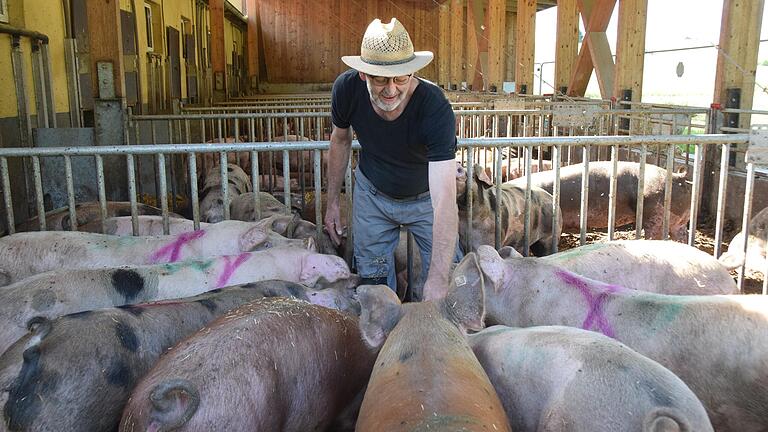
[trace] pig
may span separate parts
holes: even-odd
[[[656,362],[637,353],[621,343],[595,332],[560,326],[517,328],[494,326],[468,337],[469,343],[499,395],[514,431],[519,432],[554,431],[566,429],[573,432],[652,431],[714,431],[706,412],[700,401],[680,378]]]
[[[718,296],[671,296],[632,290],[582,277],[545,261],[531,258],[503,259],[490,246],[482,246],[477,252],[487,287],[487,323],[520,327],[547,325],[562,325],[596,331],[615,339],[641,354],[661,364],[683,380],[703,403],[715,430],[747,432],[768,430],[768,394],[765,390],[768,385],[768,296],[746,295]]]
[[[219,167],[213,165],[207,171],[202,183],[201,191],[199,196],[200,206],[201,221],[211,223],[215,223],[224,220],[224,206],[221,175]],[[227,163],[228,179],[228,191],[231,203],[232,198],[251,191],[251,185],[250,178],[238,165]]]
[[[285,246],[315,249],[313,239],[299,240],[287,239],[254,223],[235,221],[228,221],[210,225],[204,229],[172,236],[123,237],[92,233],[70,232],[38,232],[20,233],[0,238],[0,286],[4,286],[35,274],[51,270],[63,269],[116,267],[122,265],[146,265],[207,258],[224,255],[231,255],[278,246]]]
[[[646,239],[662,239],[665,187],[667,171],[655,165],[646,163],[643,193],[643,217],[642,222]],[[589,184],[587,228],[606,228],[608,224],[610,181],[612,162],[608,161],[589,162]],[[615,225],[617,227],[634,223],[636,219],[637,195],[637,188],[639,176],[639,163],[631,162],[618,162],[616,200]],[[583,164],[575,164],[560,168],[561,186],[560,207],[563,213],[563,230],[577,233],[580,229],[580,213]],[[687,225],[689,221],[691,190],[691,185],[685,180],[686,172],[672,173],[672,198],[669,225],[670,237],[677,241],[685,241],[687,237]],[[532,184],[552,193],[555,180],[553,170],[531,174]],[[507,183],[523,187],[527,184],[527,177],[522,177]]]
[[[326,430],[331,423],[362,391],[369,377],[377,353],[364,343],[358,330],[357,317],[294,299],[261,299],[246,304],[225,314],[167,352],[134,389],[124,411],[119,430],[124,432],[155,430],[195,431],[210,430],[233,431],[293,431]]]
[[[462,276],[452,280],[445,298],[435,301],[401,304],[393,291],[384,285],[363,285],[358,288],[358,298],[361,308],[360,329],[367,343],[374,347],[381,346],[362,404],[356,426],[357,432],[378,431],[419,431],[431,429],[445,431],[511,431],[502,405],[486,374],[470,349],[465,336],[466,330],[479,330],[483,327],[484,301],[482,278],[474,253],[460,262],[454,273]]]
[[[97,229],[101,232],[101,209],[99,201],[89,201],[76,204],[75,208],[78,230],[83,231],[82,226],[92,226],[93,231]],[[63,207],[58,209],[46,212],[46,230],[51,231],[66,231],[71,230],[71,220],[69,212],[69,207]],[[131,210],[130,202],[118,201],[106,201],[107,217],[124,216],[131,216]],[[38,217],[33,217],[27,221],[16,226],[16,231],[35,231],[39,229]],[[162,211],[155,207],[145,204],[137,203],[137,207],[138,215],[161,215]],[[172,213],[171,216],[181,217]]]
[[[0,322],[6,323],[0,330],[0,353],[24,334],[31,319],[42,316],[49,319],[68,314],[92,309],[196,295],[211,290],[231,285],[275,279],[312,285],[331,283],[341,280],[348,280],[353,287],[359,278],[351,273],[344,260],[340,257],[315,253],[306,249],[288,248],[275,248],[257,252],[245,252],[235,256],[223,256],[201,261],[184,261],[176,263],[114,268],[70,270],[56,270],[35,275],[0,289]]]
[[[544,257],[543,260],[583,276],[632,289],[671,295],[698,295],[739,294],[738,288],[728,269],[710,255],[698,249],[679,242],[658,240],[619,240],[581,246]]]
[[[256,220],[256,215],[254,203],[254,192],[249,192],[236,196],[231,200],[230,209],[230,215],[233,220],[252,221]],[[261,217],[264,218],[277,214],[290,214],[290,209],[287,209],[283,203],[270,194],[265,192],[259,192],[259,204],[261,211]]]
[[[472,243],[467,237],[468,216],[467,183],[467,171],[457,163],[457,201],[459,213],[459,239],[464,252],[476,250],[479,245],[495,245],[495,225],[496,189],[479,164],[474,166],[472,198],[473,217],[472,222]],[[561,234],[561,225],[553,226],[553,200],[549,192],[537,187],[532,187],[531,194],[530,241],[530,250],[537,256],[549,255],[556,250],[552,240],[557,241]],[[520,251],[524,250],[524,230],[525,188],[507,183],[501,186],[502,197],[499,204],[500,220],[502,227],[501,246],[511,246]],[[560,210],[558,210],[559,221],[562,221]]]
[[[310,300],[303,285],[282,281],[264,281],[258,283],[232,287],[186,299],[104,309],[65,316],[55,320],[41,319],[36,321],[32,332],[19,341],[0,358],[0,383],[3,391],[0,395],[6,424],[9,430],[64,431],[117,431],[123,409],[133,388],[141,377],[148,372],[166,350],[234,307],[262,297],[286,296]]]
[[[115,235],[122,236],[133,235],[132,216],[119,216],[105,219],[105,230],[103,234]],[[164,235],[163,230],[163,220],[162,216],[143,216],[137,216],[139,229],[137,236]],[[177,217],[169,217],[169,234],[174,235],[186,232],[194,231],[193,221],[185,218]],[[102,233],[101,221],[92,222],[78,228],[78,231],[98,233]],[[205,222],[200,222],[200,229],[206,228],[209,224]]]
[[[744,231],[738,232],[730,242],[727,252],[720,257],[720,261],[725,265],[731,267],[740,267],[743,263],[747,270],[755,272],[762,272],[764,277],[768,277],[768,260],[766,257],[766,252],[768,245],[768,206],[752,217],[749,223],[749,237],[747,241],[747,251],[745,255],[744,248],[745,238]]]

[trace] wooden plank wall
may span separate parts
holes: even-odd
[[[438,3],[415,2],[406,0],[379,1],[375,0],[319,0],[311,2],[300,0],[260,0],[259,4],[264,51],[262,59],[266,64],[266,77],[261,77],[262,81],[273,83],[329,83],[334,81],[337,75],[348,68],[340,60],[341,55],[358,55],[361,40],[367,26],[375,17],[387,22],[393,17],[397,17],[407,29],[417,51],[429,50],[437,54],[440,36]],[[438,81],[438,61],[434,61],[419,74],[433,81]]]

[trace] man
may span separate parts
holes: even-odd
[[[386,284],[395,289],[394,257],[393,252],[398,243],[400,226],[404,226],[412,232],[421,253],[423,265],[428,270],[423,293],[413,293],[416,299],[432,300],[445,296],[452,260],[461,258],[457,243],[458,231],[454,159],[456,149],[455,118],[451,107],[440,89],[430,82],[415,77],[414,73],[432,61],[432,52],[415,52],[408,33],[399,21],[394,18],[387,25],[376,19],[368,27],[362,40],[360,56],[343,56],[342,61],[353,69],[337,77],[332,90],[332,118],[334,127],[331,135],[328,168],[328,200],[324,222],[325,228],[334,242],[339,245],[343,228],[340,222],[339,195],[351,148],[353,128],[362,147],[359,163],[355,171],[355,186],[352,215],[354,256],[358,272],[366,284]]]

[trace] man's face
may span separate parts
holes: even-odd
[[[371,100],[377,107],[384,111],[389,112],[394,111],[405,99],[410,82],[410,75],[406,77],[397,77],[386,80],[386,84],[379,84],[375,81],[384,81],[384,77],[374,77],[364,74],[365,78],[366,84]],[[399,81],[403,84],[398,84]]]

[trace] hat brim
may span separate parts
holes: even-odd
[[[414,52],[414,58],[410,61],[405,63],[392,65],[376,65],[364,62],[360,56],[342,56],[342,61],[350,67],[361,72],[371,75],[387,77],[393,77],[411,74],[425,67],[432,61],[434,56],[432,52],[428,51]]]

